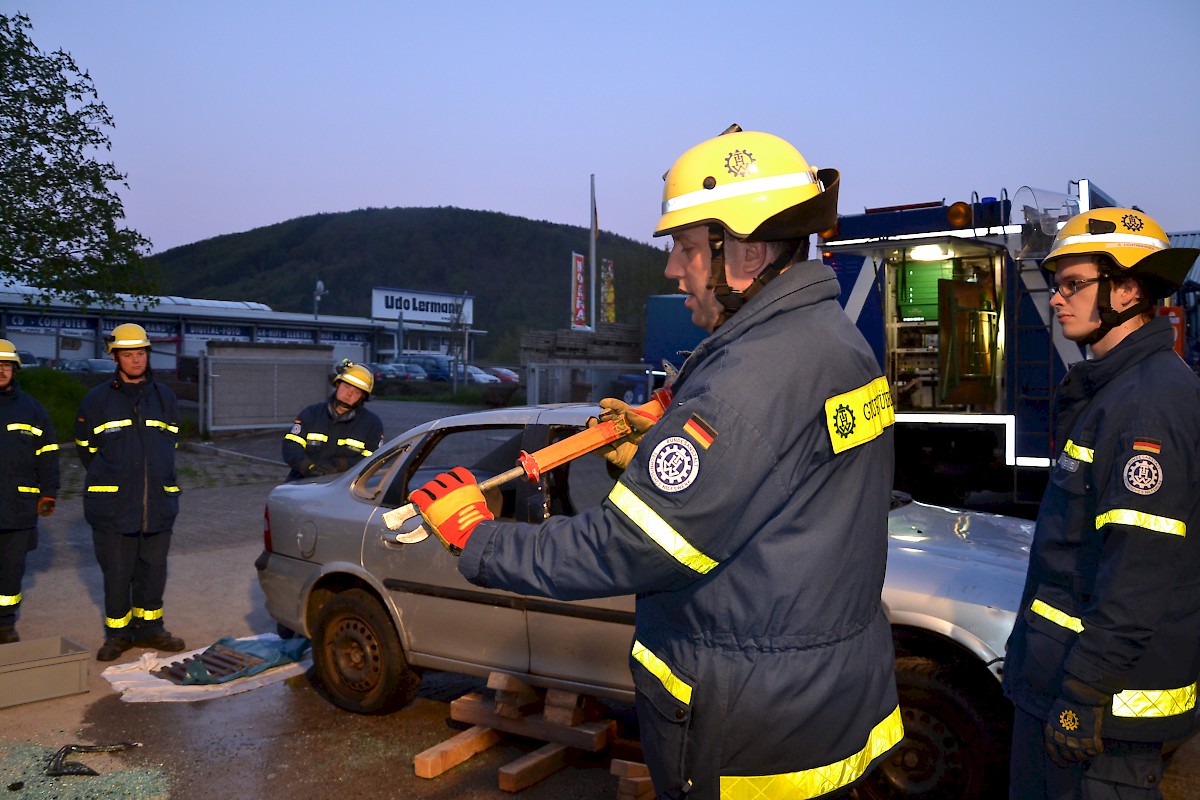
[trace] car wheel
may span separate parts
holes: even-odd
[[[362,590],[354,589],[336,595],[321,609],[316,622],[312,649],[314,669],[320,688],[333,704],[348,711],[364,714],[389,713],[409,703],[417,693],[421,679],[408,666],[396,631],[388,615],[373,596]]]
[[[942,798],[946,799],[1006,797],[1008,761],[1011,735],[1011,713],[973,686],[964,684],[960,671],[923,657],[899,657],[895,669],[905,736],[900,746],[856,787],[855,796],[861,800],[879,800],[899,798]]]

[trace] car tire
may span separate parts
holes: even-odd
[[[398,636],[389,616],[372,595],[360,589],[354,589],[335,595],[318,613],[312,645],[314,671],[319,688],[333,704],[348,711],[363,714],[382,714],[394,711],[408,704],[418,692],[420,677],[407,665]]]
[[[1008,767],[1011,733],[1011,710],[982,690],[963,681],[962,670],[922,657],[898,657],[895,670],[905,733],[903,743],[856,787],[855,796],[859,800],[894,800],[898,798],[941,798],[947,800],[966,798],[1003,798],[1007,796]]]

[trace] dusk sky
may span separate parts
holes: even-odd
[[[1200,4],[1193,0],[1033,2],[674,2],[353,2],[258,0],[175,2],[99,0],[0,0],[4,13],[25,12],[41,50],[67,49],[87,72],[116,121],[109,158],[128,178],[122,193],[129,224],[151,239],[155,251],[311,214],[374,207],[453,206],[585,226],[589,224],[589,175],[595,174],[600,228],[647,242],[658,216],[663,174],[683,150],[737,122],[746,130],[765,130],[791,140],[813,165],[842,171],[841,210],[1017,192],[1023,185],[1065,193],[1069,180],[1088,177],[1123,204],[1137,204],[1171,232],[1200,229]]]

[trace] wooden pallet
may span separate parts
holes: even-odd
[[[546,741],[546,745],[500,768],[499,789],[516,793],[566,766],[569,747],[593,753],[608,749],[616,735],[616,721],[599,717],[601,707],[593,698],[560,690],[539,690],[509,675],[494,672],[488,678],[488,687],[496,692],[492,703],[477,693],[469,693],[451,702],[451,720],[472,724],[471,728],[414,756],[414,770],[418,777],[433,778],[497,744],[505,733]],[[620,800],[642,800],[643,794],[620,794]]]

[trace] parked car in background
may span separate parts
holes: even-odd
[[[425,370],[430,381],[448,382],[451,378],[451,365],[454,361],[449,356],[438,354],[428,355],[405,355],[403,358],[406,363],[416,364]]]
[[[61,368],[63,371],[93,373],[111,373],[116,371],[116,363],[112,359],[102,358],[85,358],[83,359],[75,359],[64,362]]]
[[[458,574],[455,558],[433,537],[404,543],[421,521],[419,515],[394,532],[382,523],[382,514],[405,503],[409,492],[444,470],[463,464],[482,481],[514,466],[522,450],[532,452],[584,429],[597,406],[578,404],[490,410],[430,421],[390,441],[359,469],[328,479],[303,480],[276,487],[269,496],[265,512],[264,551],[255,563],[268,610],[284,634],[295,632],[312,638],[316,681],[333,704],[357,713],[381,713],[404,706],[416,695],[420,670],[433,669],[485,676],[494,670],[516,675],[532,684],[632,702],[633,689],[628,660],[634,620],[633,596],[569,602],[526,597],[473,586]],[[859,798],[1004,796],[1012,715],[998,679],[1023,584],[1033,524],[1026,520],[925,505],[897,495],[889,519],[889,561],[883,598],[892,626],[897,654],[896,671],[906,735],[900,749],[856,789]],[[542,474],[536,483],[519,480],[502,487],[497,517],[534,523],[552,515],[573,515],[601,503],[614,483],[602,458],[585,456]]]
[[[520,383],[521,378],[518,372],[509,368],[497,366],[485,368],[489,373],[497,377],[501,382],[510,383]]]
[[[395,369],[398,379],[404,381],[428,381],[429,377],[427,372],[421,366],[410,363],[399,363],[392,365]]]
[[[21,368],[29,368],[41,366],[39,360],[32,352],[25,350],[16,350]]]
[[[459,381],[477,385],[482,384],[489,384],[500,383],[500,379],[476,366],[467,364],[464,369],[461,365],[458,371]]]

